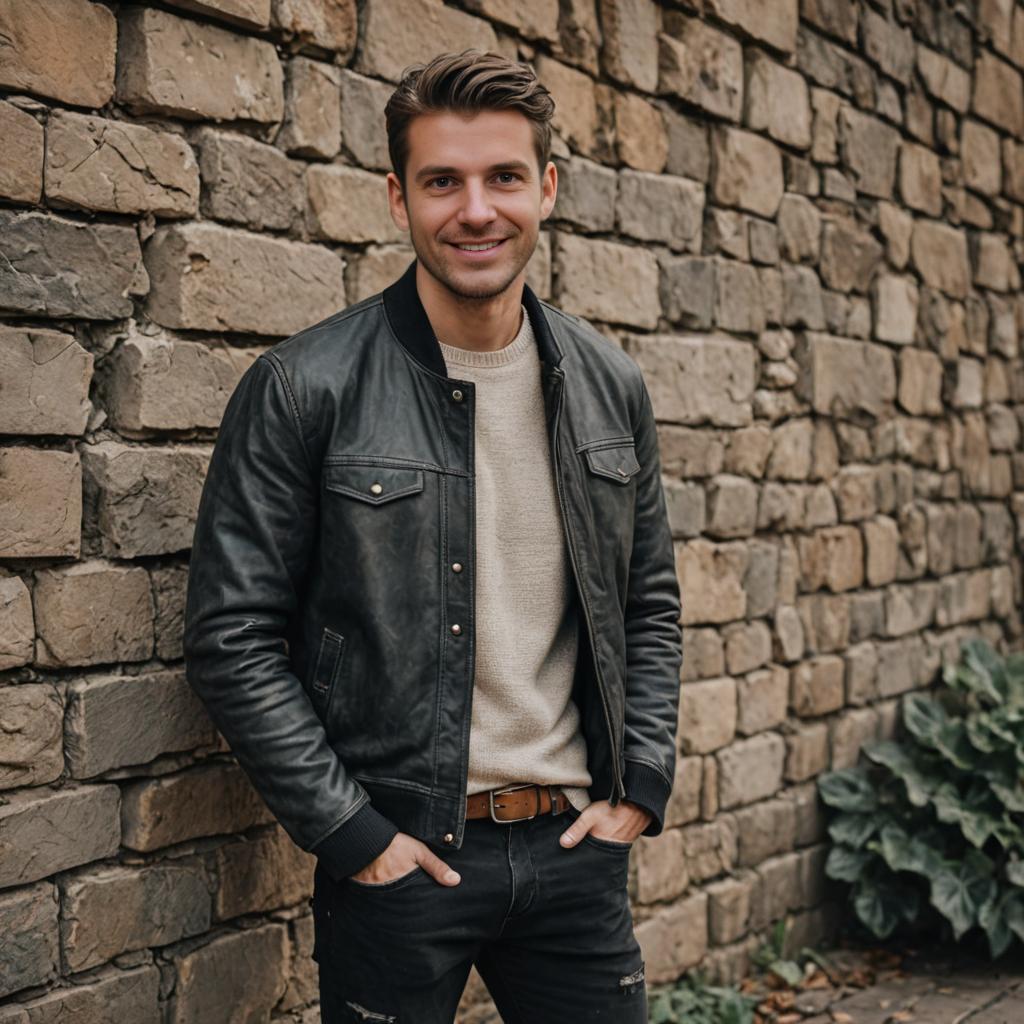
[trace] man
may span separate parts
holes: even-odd
[[[626,888],[629,848],[637,835],[658,835],[673,782],[680,662],[680,604],[650,400],[637,365],[584,322],[540,301],[525,283],[526,267],[556,197],[557,171],[548,158],[553,102],[528,65],[469,50],[408,70],[385,113],[394,170],[386,179],[392,218],[409,234],[417,257],[395,285],[273,346],[244,374],[226,408],[199,508],[187,596],[184,646],[188,677],[263,798],[297,844],[318,856],[312,902],[323,1021],[451,1022],[472,964],[476,964],[506,1022],[646,1021],[646,991]]]

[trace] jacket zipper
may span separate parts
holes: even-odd
[[[563,519],[567,532],[567,546],[586,623],[589,644],[612,753],[614,780],[612,796],[618,791],[620,799],[625,797],[624,783],[622,778],[618,745],[612,728],[611,717],[594,640],[593,621],[582,583],[575,548],[575,536],[563,495],[558,438],[558,428],[564,395],[564,372],[553,370],[559,381],[559,386],[553,425],[553,450],[556,490]]]

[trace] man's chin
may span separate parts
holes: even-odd
[[[517,279],[521,268],[490,268],[474,272],[454,271],[448,266],[436,267],[425,263],[425,267],[436,277],[438,281],[454,295],[465,300],[482,300],[494,298],[505,292]]]

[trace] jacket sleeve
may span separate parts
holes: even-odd
[[[372,807],[365,789],[349,776],[327,740],[324,728],[299,678],[293,672],[287,649],[287,627],[299,610],[300,592],[318,527],[318,482],[303,436],[295,401],[282,366],[272,353],[264,353],[243,374],[226,407],[201,495],[191,552],[184,621],[185,675],[261,797],[297,845],[316,854],[336,881],[361,869],[387,847],[399,829]]]
[[[636,455],[641,468],[637,476],[634,530],[624,620],[626,655],[624,751],[625,798],[651,812],[652,820],[642,834],[654,837],[663,830],[665,810],[674,780],[682,645],[680,592],[675,566],[673,544],[662,483],[659,451],[654,416],[647,388],[641,378],[641,408],[634,435]]]

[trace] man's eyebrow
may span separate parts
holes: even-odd
[[[450,166],[431,165],[423,168],[415,175],[415,180],[419,182],[426,178],[444,175],[456,175],[460,173],[458,168]],[[492,165],[486,169],[488,173],[496,173],[504,171],[516,171],[530,173],[531,165],[523,161],[506,161]]]

